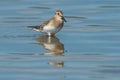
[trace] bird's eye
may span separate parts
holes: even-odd
[[[57,15],[60,15],[58,12]]]

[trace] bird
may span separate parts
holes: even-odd
[[[63,15],[63,14],[62,10],[56,10],[52,18],[44,22],[40,25],[36,26],[35,25],[32,29],[43,33],[46,34],[48,34],[48,36],[53,36],[62,29],[62,28],[64,24],[64,22],[67,22]]]
[[[37,44],[41,45],[45,50],[49,50],[49,52],[41,54],[42,55],[48,55],[61,56],[64,54],[64,44],[60,42],[60,40],[55,36],[50,36],[52,37],[46,36],[41,36],[37,38],[37,42],[38,40]]]

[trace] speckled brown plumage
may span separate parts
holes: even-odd
[[[54,35],[58,32],[60,31],[64,24],[64,22],[66,22],[65,18],[63,16],[63,12],[61,10],[57,10],[54,15],[51,19],[38,26],[33,27],[33,30],[39,31],[43,33],[47,33],[49,36]]]

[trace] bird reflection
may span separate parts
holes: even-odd
[[[62,61],[56,61],[52,62],[48,62],[48,64],[59,67],[63,67],[64,66],[64,62]]]
[[[50,55],[57,56],[62,56],[64,53],[64,44],[61,43],[57,37],[53,36],[52,37],[46,36],[42,36],[38,38],[37,37],[38,43],[42,46],[43,46],[44,49],[49,50],[49,52],[41,54],[44,55],[49,55],[52,56]],[[49,65],[51,65],[59,67],[63,67],[64,66],[64,62],[62,61],[51,61],[53,62],[48,62]]]
[[[51,51],[47,53],[43,53],[43,55],[53,55],[58,56],[63,55],[64,51],[64,44],[61,43],[58,38],[54,36],[55,37],[42,36],[37,39],[40,45],[42,45],[45,49]]]

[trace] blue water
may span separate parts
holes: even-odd
[[[60,79],[67,80],[119,80],[120,78],[120,1],[118,0],[62,0],[58,1],[54,0],[53,1],[45,0],[0,0],[0,80],[62,80]],[[63,10],[65,18],[66,18],[67,22],[59,33],[57,33],[55,37],[50,38],[43,34],[32,30],[26,26],[31,26],[38,25],[50,18],[54,13],[57,9]]]

